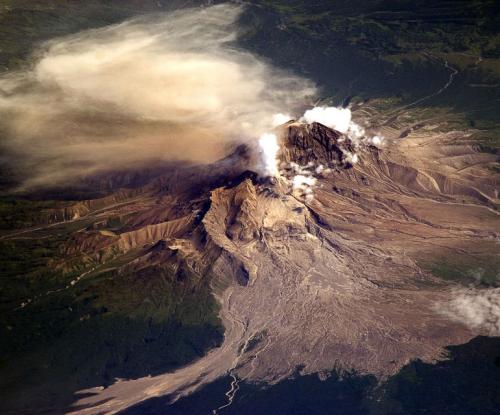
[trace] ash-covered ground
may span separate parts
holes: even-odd
[[[428,413],[430,407],[443,414],[498,414],[500,279],[498,200],[498,33],[493,2],[420,1],[416,3],[323,1],[309,2],[255,1],[253,5],[205,2],[91,1],[83,8],[75,2],[0,2],[0,339],[0,410],[7,414],[113,413],[134,414],[302,413],[403,414]]]
[[[358,163],[351,164],[344,155],[353,145],[341,134],[318,123],[290,122],[278,128],[280,176],[266,180],[248,172],[193,194],[193,183],[189,183],[190,198],[182,198],[182,188],[165,196],[154,186],[147,188],[151,206],[140,205],[131,217],[130,230],[113,236],[100,231],[79,233],[75,251],[91,256],[116,249],[124,253],[140,247],[151,246],[124,267],[139,269],[149,263],[172,261],[176,269],[210,277],[211,286],[221,306],[220,314],[225,330],[223,344],[195,362],[169,374],[119,382],[103,390],[91,389],[89,395],[79,400],[74,413],[116,412],[150,397],[168,395],[174,401],[229,373],[234,378],[228,393],[228,404],[234,398],[240,381],[273,384],[294,375],[349,373],[372,375],[383,381],[414,359],[432,363],[445,358],[445,345],[466,343],[477,335],[498,335],[498,289],[484,284],[469,289],[437,277],[429,264],[443,256],[452,258],[466,255],[498,262],[498,221],[496,184],[490,177],[480,177],[464,166],[474,159],[495,161],[497,156],[466,144],[453,148],[449,164],[436,164],[434,156],[447,151],[446,143],[452,134],[440,135],[428,130],[425,137],[411,139],[387,138],[383,149],[369,144],[357,148]],[[235,165],[248,162],[243,150],[234,158]],[[176,212],[172,218],[157,218],[160,212]],[[460,298],[468,293],[474,297],[466,305]],[[297,182],[297,175],[313,180]],[[126,210],[134,211],[135,201]],[[111,208],[116,216],[120,208]]]

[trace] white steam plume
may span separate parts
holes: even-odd
[[[264,133],[259,140],[259,146],[262,153],[261,155],[262,165],[259,169],[263,176],[271,177],[275,177],[279,176],[277,155],[279,150],[278,140],[276,135],[271,133]]]
[[[237,37],[236,23],[241,12],[241,7],[226,4],[200,9],[183,10],[166,15],[142,18],[100,29],[87,31],[46,43],[36,54],[32,69],[0,76],[0,128],[6,133],[0,145],[13,164],[26,172],[25,187],[52,185],[104,170],[143,166],[155,161],[182,160],[193,162],[209,162],[226,154],[228,142],[255,140],[272,127],[271,114],[297,110],[316,91],[310,82],[276,69],[248,53],[235,49],[234,42]]]
[[[272,117],[272,125],[273,127],[277,127],[286,123],[291,120],[292,120],[293,117],[289,116],[291,115],[280,113],[276,114],[275,113]]]
[[[293,188],[296,189],[303,189],[306,187],[304,186],[309,187],[314,186],[317,180],[316,178],[302,175],[295,175],[293,179]]]

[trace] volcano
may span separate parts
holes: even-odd
[[[495,181],[486,176],[479,177],[461,165],[476,157],[493,162],[498,155],[464,142],[461,148],[454,146],[447,163],[437,165],[434,158],[450,150],[444,137],[419,143],[395,137],[382,149],[369,145],[356,148],[343,134],[317,123],[290,122],[278,127],[280,176],[269,180],[252,172],[252,149],[243,144],[227,157],[211,165],[183,167],[163,173],[140,187],[118,189],[104,198],[81,201],[62,208],[44,210],[38,228],[22,232],[35,232],[83,222],[90,224],[74,233],[62,245],[60,258],[51,262],[53,268],[78,274],[65,289],[69,289],[92,277],[113,269],[118,283],[121,275],[147,269],[166,270],[178,281],[190,280],[208,286],[220,305],[219,315],[225,329],[222,343],[203,357],[170,373],[131,380],[119,380],[107,387],[85,390],[73,410],[75,414],[114,413],[153,396],[167,395],[176,400],[229,373],[234,380],[227,395],[231,402],[240,381],[273,384],[294,375],[348,373],[372,374],[382,381],[416,358],[429,363],[444,358],[444,345],[464,343],[479,334],[489,334],[488,326],[473,327],[441,311],[455,296],[455,285],[437,277],[427,265],[437,258],[479,251],[494,254],[498,196]],[[315,179],[312,186],[295,188],[292,181],[297,174]],[[356,164],[347,155],[354,153],[360,158]],[[34,297],[20,306],[38,301]]]
[[[499,218],[500,156],[500,12],[492,0],[395,2],[387,1],[169,0],[16,1],[0,1],[0,406],[1,415],[119,414],[124,415],[422,415],[498,415],[500,406],[500,223]]]

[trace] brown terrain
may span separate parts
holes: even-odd
[[[406,127],[382,127],[386,140],[382,149],[365,144],[356,150],[360,161],[352,166],[343,155],[354,150],[341,134],[316,123],[289,122],[280,128],[282,177],[265,181],[250,172],[252,162],[248,148],[239,147],[234,154],[214,165],[182,169],[135,190],[121,190],[103,199],[80,202],[63,210],[47,212],[48,226],[94,218],[93,228],[78,232],[63,248],[70,260],[59,263],[55,267],[68,267],[85,257],[116,268],[137,269],[156,262],[171,263],[173,268],[209,277],[221,308],[220,315],[225,327],[225,342],[201,359],[172,373],[139,379],[118,381],[110,387],[86,390],[72,414],[114,413],[152,396],[171,395],[175,400],[228,373],[234,380],[227,394],[229,406],[240,381],[275,383],[296,373],[326,376],[333,370],[373,374],[381,380],[398,371],[403,365],[416,358],[429,362],[445,358],[443,346],[463,343],[479,334],[489,334],[486,327],[471,327],[439,311],[454,295],[456,284],[436,277],[424,264],[443,257],[476,258],[481,253],[498,260],[499,215],[498,210],[498,179],[489,168],[498,162],[498,154],[473,143],[466,131],[436,132],[431,126],[414,131]],[[311,190],[293,189],[291,163],[306,167],[317,180]],[[110,217],[119,218],[124,225],[118,233],[106,230],[104,224]]]

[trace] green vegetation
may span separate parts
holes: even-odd
[[[477,337],[466,344],[447,347],[448,360],[427,363],[420,360],[412,361],[384,382],[379,382],[373,376],[344,373],[340,376],[334,372],[321,379],[316,374],[296,377],[271,385],[240,382],[238,392],[227,413],[242,415],[265,414],[281,415],[296,414],[321,415],[328,414],[369,415],[421,415],[428,414],[451,415],[497,415],[500,404],[498,389],[500,374],[499,338]],[[215,408],[226,403],[221,397],[229,389],[232,378],[226,377],[207,385],[186,398],[178,401],[168,407],[168,415],[206,415],[206,407]],[[168,401],[168,396],[149,399],[123,411],[123,415],[163,415]]]
[[[404,104],[435,92],[445,84],[452,70],[443,65],[447,60],[449,65],[459,71],[452,84],[445,92],[423,103],[424,107],[452,108],[482,132],[476,137],[498,148],[500,117],[496,104],[500,98],[500,4],[493,0],[438,0],[376,0],[372,1],[352,0],[258,0],[248,6],[241,20],[243,29],[239,44],[270,59],[273,63],[313,79],[322,87],[322,97],[329,97],[334,104],[348,103],[351,99],[364,100],[384,97]],[[182,1],[92,0],[83,3],[73,0],[0,0],[0,71],[13,69],[29,64],[31,54],[36,45],[45,40],[86,29],[114,23],[135,15],[199,5],[201,0]]]
[[[130,252],[101,265],[86,257],[66,258],[60,249],[73,232],[90,226],[88,221],[80,221],[22,234],[9,239],[0,239],[0,398],[2,402],[2,413],[62,413],[74,400],[74,392],[85,388],[113,383],[116,378],[134,378],[167,372],[198,357],[222,342],[223,331],[218,316],[218,307],[211,293],[209,277],[198,276],[182,263],[176,265],[165,260],[161,265],[149,266],[139,269],[125,268],[117,269],[144,253],[140,250]],[[30,203],[23,200],[19,218],[13,215],[13,225],[25,217],[34,217],[40,202]],[[71,264],[67,271],[61,264]],[[70,284],[80,276],[79,283]]]
[[[428,413],[461,415],[476,414],[496,414],[500,405],[500,396],[496,390],[500,377],[499,338],[476,337],[467,344],[447,347],[449,359],[434,363],[425,363],[419,360],[414,361],[402,368],[400,372],[390,378],[376,393],[372,405],[371,415],[422,414]]]
[[[493,128],[500,124],[497,102],[500,96],[500,61],[498,53],[500,49],[500,15],[498,2],[487,0],[463,1],[428,0],[408,1],[379,0],[371,1],[319,0],[312,1],[258,0],[259,8],[248,10],[242,21],[247,29],[240,42],[247,47],[283,66],[313,79],[322,87],[323,96],[331,97],[333,103],[340,104],[356,97],[360,100],[386,97],[405,104],[436,92],[446,83],[452,71],[445,63],[459,71],[450,87],[442,93],[422,103],[421,107],[449,108],[475,123],[477,128],[486,128],[487,134],[495,137],[490,143],[498,144],[498,131]]]
[[[35,201],[11,197],[7,198],[0,198],[0,231],[10,230],[30,227],[40,222],[43,216],[43,210],[61,207],[64,203],[49,200]]]
[[[181,6],[186,7],[195,2],[176,0],[170,0],[166,2],[151,0],[87,0],[83,2],[76,0],[0,0],[0,71],[14,68],[24,65],[33,51],[34,46],[41,42],[57,36],[62,36],[86,29],[100,27],[118,22],[138,14],[151,13],[173,9]]]
[[[325,379],[313,374],[285,380],[273,385],[263,385],[241,382],[233,403],[225,412],[229,414],[247,415],[260,414],[286,415],[293,414],[323,415],[328,414],[371,415],[421,415],[428,414],[451,415],[497,415],[500,402],[498,387],[500,380],[500,358],[499,354],[500,338],[478,337],[463,345],[447,347],[448,359],[437,362],[412,361],[384,382],[379,382],[373,376],[344,373],[341,377],[334,373]],[[168,415],[202,415],[207,413],[206,408],[214,408],[226,403],[221,398],[230,386],[231,377],[215,381],[186,398],[178,401],[168,408]],[[123,411],[123,415],[163,415],[169,399],[160,397],[147,400]]]
[[[498,2],[485,0],[465,1],[460,0],[450,1],[441,0],[437,1],[423,0],[411,1],[379,0],[371,1],[319,0],[311,1],[259,0],[258,3],[280,15],[284,25],[301,30],[324,39],[330,39],[337,36],[347,40],[351,44],[375,56],[382,54],[383,59],[389,55],[408,54],[415,52],[467,52],[474,56],[481,56],[494,59],[499,57],[500,35],[498,31],[500,20]]]
[[[437,252],[424,254],[417,261],[418,265],[423,269],[444,280],[457,282],[465,285],[476,284],[486,286],[500,286],[500,257],[497,252],[497,244],[494,240],[490,243],[484,241],[476,246],[465,246],[462,250],[463,253]]]
[[[4,313],[2,319],[2,372],[2,397],[3,407],[20,409],[20,406],[50,408],[55,404],[63,407],[71,402],[73,392],[88,387],[112,383],[115,378],[134,378],[168,371],[204,354],[205,350],[219,344],[223,336],[217,316],[217,308],[211,297],[208,286],[196,280],[180,283],[173,278],[168,269],[150,268],[137,273],[121,275],[112,272],[89,279],[64,292],[35,301],[23,309]],[[26,401],[26,396],[33,396],[33,401]]]
[[[15,239],[0,239],[0,397],[4,414],[43,412],[61,413],[73,400],[73,392],[92,386],[109,384],[117,377],[131,378],[161,373],[187,363],[222,341],[222,331],[216,303],[210,291],[210,276],[200,276],[184,268],[181,280],[170,263],[120,272],[115,269],[128,263],[137,252],[117,258],[103,266],[88,258],[71,258],[72,264],[66,269],[57,265],[69,259],[62,256],[61,247],[73,232],[93,224],[86,221],[76,222],[20,235]],[[376,100],[386,112],[433,92],[442,87],[451,73],[444,62],[460,71],[450,88],[418,109],[424,115],[435,116],[452,110],[461,116],[450,121],[450,126],[477,128],[476,139],[494,148],[500,145],[500,122],[498,108],[500,76],[499,2],[492,0],[452,1],[338,0],[258,0],[242,16],[243,31],[240,44],[283,67],[313,79],[323,88],[322,95],[335,103]],[[0,73],[30,65],[32,52],[38,44],[51,38],[118,22],[131,16],[199,4],[204,1],[110,0],[0,0]],[[494,256],[451,257],[445,255],[423,260],[419,265],[440,277],[471,284],[480,272],[482,284],[498,284],[499,261]],[[16,197],[0,198],[0,232],[4,234],[40,223],[45,210],[71,203],[51,200],[90,197],[85,193],[69,193],[38,200]],[[402,376],[401,383],[418,386],[419,373],[409,369]],[[12,178],[2,163],[0,167],[0,188],[12,186]],[[106,220],[107,231],[119,231],[123,224],[119,217]],[[246,345],[250,350],[265,339],[265,333],[259,333]],[[70,282],[96,267],[75,285]],[[29,298],[33,301],[20,309]]]
[[[0,292],[2,319],[7,308],[14,308],[27,298],[29,298],[36,293],[50,290],[55,288],[64,283],[66,278],[71,278],[71,274],[63,278],[48,267],[48,263],[56,260],[59,255],[57,249],[62,240],[54,239],[20,239],[15,241],[5,240],[0,240]]]

